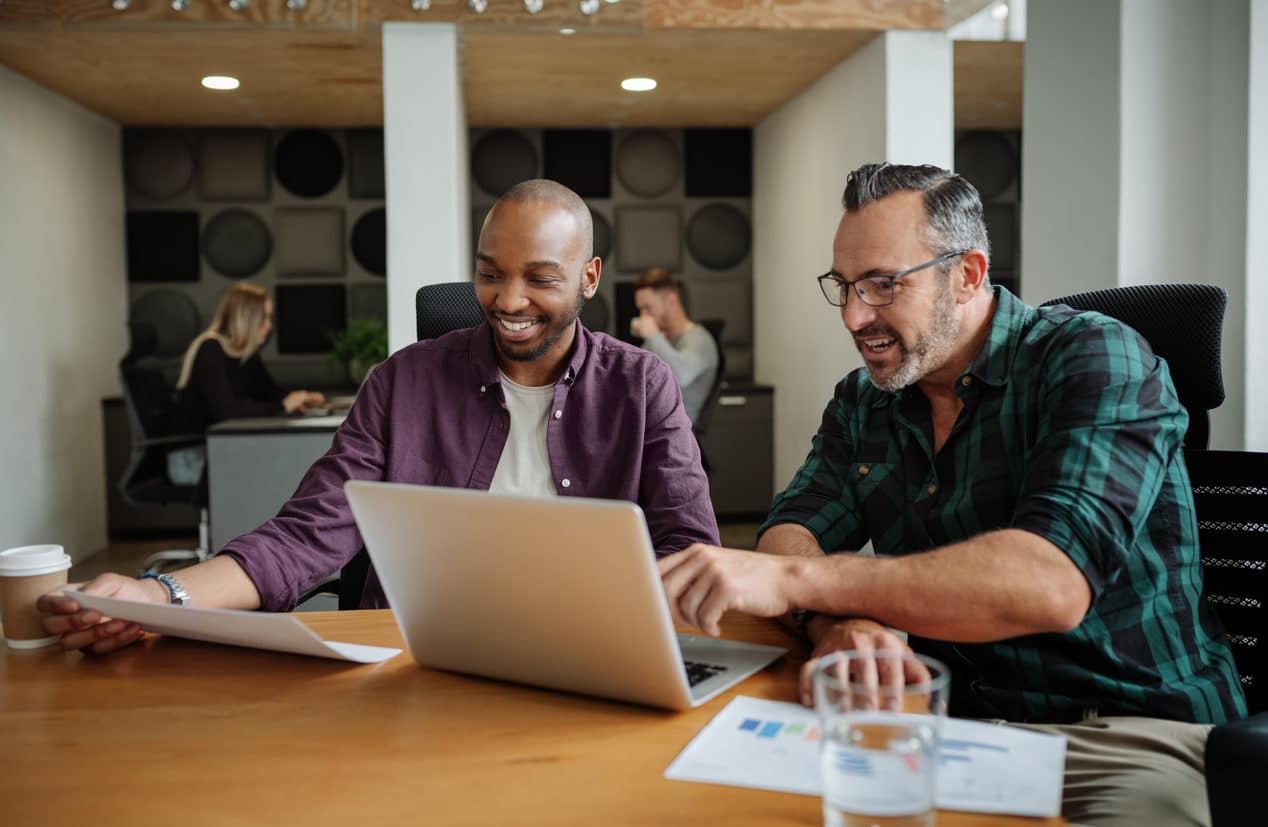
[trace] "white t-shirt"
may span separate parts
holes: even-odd
[[[548,497],[557,496],[552,476],[547,449],[547,424],[555,389],[553,384],[540,387],[523,386],[512,381],[499,370],[506,406],[511,419],[506,445],[497,465],[489,491],[493,493]]]

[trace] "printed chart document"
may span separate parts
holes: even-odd
[[[796,704],[737,696],[704,727],[664,772],[667,779],[723,784],[819,796],[821,792],[819,769],[819,721],[815,712]],[[1006,726],[949,718],[944,723],[937,775],[937,807],[949,810],[1047,817],[1059,815],[1067,740],[1061,736],[1037,733]]]
[[[374,663],[386,660],[400,653],[401,649],[325,641],[295,617],[286,614],[189,607],[122,600],[77,592],[72,590],[72,594],[82,607],[95,609],[109,617],[139,623],[145,630],[170,636],[231,645],[363,663]]]

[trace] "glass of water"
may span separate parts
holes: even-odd
[[[941,731],[948,699],[949,672],[938,660],[902,651],[843,651],[821,658],[814,673],[815,707],[820,719],[824,824],[828,827],[932,827],[935,820],[935,786]]]

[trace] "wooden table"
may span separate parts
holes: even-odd
[[[490,825],[494,824],[809,825],[822,823],[819,798],[666,780],[662,772],[685,745],[735,694],[794,701],[800,648],[784,630],[771,622],[732,617],[726,623],[727,637],[784,645],[796,653],[693,712],[677,714],[418,668],[407,652],[377,665],[345,665],[340,662],[155,637],[104,658],[50,649],[27,653],[0,648],[0,820],[4,825],[141,824],[240,825]],[[404,647],[390,611],[306,613],[297,616],[328,640]],[[1064,821],[942,813],[939,825],[1059,825]]]

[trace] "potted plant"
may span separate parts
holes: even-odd
[[[335,361],[346,365],[353,382],[359,386],[369,372],[373,367],[387,358],[387,329],[385,323],[377,319],[367,318],[351,318],[344,330],[327,333],[332,345],[331,358]]]

